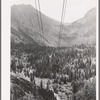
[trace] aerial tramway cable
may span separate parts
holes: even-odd
[[[67,2],[67,0],[65,0],[65,4],[64,11],[63,18],[62,22],[64,22],[66,10]]]
[[[40,3],[39,0],[38,1],[37,3],[36,0],[35,1],[35,5],[37,13],[37,17],[39,28],[41,34],[42,40],[42,46],[44,46],[44,38],[43,27],[43,23],[41,13]]]
[[[61,16],[60,28],[58,40],[58,48],[60,45],[61,35],[63,28],[63,26],[65,15],[66,10],[67,0],[63,0],[62,15]]]
[[[63,17],[62,22],[62,28],[63,30],[63,26],[65,17],[66,12],[67,0],[65,0],[65,4]]]
[[[40,3],[39,0],[36,2],[36,0],[35,0],[35,4],[37,12],[37,16],[39,27],[42,38],[42,46],[46,45],[45,44],[44,39],[43,27],[43,23],[41,13]],[[44,66],[42,69],[42,73],[44,70]],[[42,79],[42,78],[41,77],[41,79]]]
[[[39,29],[40,31],[41,27],[40,24],[39,13],[37,8],[37,4],[36,0],[35,0],[35,4],[36,10],[37,18]]]
[[[40,1],[38,0],[39,11],[40,19],[41,28],[42,38],[43,39],[42,43],[43,47],[45,43],[44,42],[44,38],[43,27],[43,23],[41,14]]]
[[[65,0],[63,0],[63,2],[62,13],[61,17],[60,28],[58,40],[58,48],[60,44],[60,34],[62,25],[62,21],[64,8]]]
[[[38,7],[37,14],[39,27],[41,30],[42,40],[42,44],[44,47],[44,38],[43,27],[43,23],[41,13],[40,3],[39,0],[38,1]],[[62,32],[64,20],[66,10],[66,6],[67,2],[66,0],[63,0],[62,14],[61,17],[60,28],[58,42],[58,46],[60,46],[60,35]],[[36,0],[35,0],[35,5],[37,10],[37,4]],[[44,66],[42,69],[43,72],[44,68]]]

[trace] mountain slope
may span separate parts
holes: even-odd
[[[42,35],[40,30],[39,27],[38,23],[37,14],[36,10],[30,5],[14,5],[13,7],[12,5],[11,12],[11,27],[12,29],[17,31],[16,35],[20,36],[21,39],[19,40],[22,40],[22,38],[27,38],[27,36],[26,35],[36,42],[41,45],[41,42],[43,42],[43,35]],[[43,26],[44,40],[46,45],[54,46],[56,42],[57,39],[58,38],[53,35],[57,34],[57,31],[59,23],[53,20],[42,14]],[[30,43],[34,42],[30,40],[29,42],[29,39],[27,39],[27,43],[32,42]],[[23,33],[23,35],[20,34]],[[24,40],[23,42],[25,42]]]
[[[59,28],[60,23],[48,17],[41,13],[42,18],[43,22],[43,34],[41,34],[41,30],[40,30],[37,17],[37,13],[36,9],[35,9],[30,5],[13,5],[11,8],[11,42],[14,44],[22,44],[20,43],[27,45],[25,44],[29,45],[29,44],[34,46],[34,47],[42,45],[51,46],[52,46],[56,47],[58,42],[58,38]],[[70,24],[66,25],[64,25],[64,27],[63,31],[61,35],[61,39],[60,44],[62,46],[72,46],[76,44],[95,44],[96,32],[96,10],[95,8],[91,10],[84,16],[84,17]],[[44,37],[43,35],[44,33]]]
[[[81,43],[86,44],[95,44],[96,40],[96,9],[94,8],[92,9],[82,18],[74,22],[67,26],[67,30],[65,34],[68,35],[65,37],[69,38],[69,42],[73,43],[72,44],[72,45],[77,44],[83,44]]]

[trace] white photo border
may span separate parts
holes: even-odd
[[[10,100],[10,39],[11,29],[10,31],[11,27],[10,29],[11,23],[11,9],[10,4],[11,6],[11,0],[2,0],[1,3],[1,100]],[[99,0],[97,0],[97,11],[96,15],[97,13],[96,22],[96,65],[97,63],[96,68],[97,66],[96,75],[96,93],[97,97],[96,95],[96,100],[99,100]]]

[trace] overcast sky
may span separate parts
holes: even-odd
[[[91,9],[97,6],[97,0],[67,0],[67,5],[66,9],[65,22],[69,23],[74,21],[77,20],[85,15],[85,13],[86,13]],[[41,12],[50,17],[56,20],[60,21],[61,17],[61,13],[63,0],[40,0]],[[11,0],[11,5],[16,4],[31,4],[35,9],[34,1],[36,0]]]

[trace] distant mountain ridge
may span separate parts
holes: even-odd
[[[35,8],[34,8],[30,5],[13,5],[11,8],[11,42],[14,44],[21,44],[19,43],[28,44],[26,45],[30,44],[34,46],[44,45],[42,43],[43,41],[45,46],[51,46],[56,47],[58,43],[59,28],[60,22],[58,22],[48,17],[41,13],[42,18],[43,22],[43,34],[41,34],[38,23],[37,14],[37,12]],[[61,36],[60,46],[66,46],[64,47],[72,46],[78,44],[95,44],[96,40],[96,8],[94,8],[88,12],[84,17],[70,24],[66,25],[64,25],[64,28],[62,33]],[[44,33],[44,38],[43,36]]]
[[[67,32],[65,32],[70,34],[67,34],[67,38],[68,37],[73,39],[71,40],[72,39],[68,40],[72,42],[72,44],[83,44],[81,43],[85,44],[88,44],[93,45],[91,44],[96,44],[96,8],[91,9],[89,12],[88,11],[84,17],[74,22],[67,26]]]

